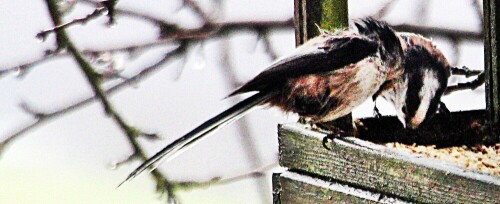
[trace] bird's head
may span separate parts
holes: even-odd
[[[404,124],[406,128],[415,129],[423,122],[431,118],[437,111],[441,102],[441,98],[447,86],[447,82],[450,75],[449,66],[447,62],[443,62],[434,54],[440,50],[431,50],[419,45],[413,45],[406,50],[403,65],[404,69],[403,83],[398,94],[400,103],[395,103],[398,119]]]

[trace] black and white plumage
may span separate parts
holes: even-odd
[[[428,39],[416,34],[400,32],[396,35],[401,39],[404,56],[402,63],[403,71],[403,75],[395,80],[386,82],[380,90],[380,95],[394,105],[397,116],[405,128],[415,129],[426,120],[430,119],[439,110],[447,110],[443,103],[441,102],[441,98],[445,92],[451,68],[444,54]],[[378,94],[372,96],[376,98]]]
[[[294,53],[279,60],[241,87],[230,94],[230,96],[248,92],[258,92],[253,95],[207,121],[186,134],[164,148],[133,171],[124,182],[133,178],[148,168],[155,168],[159,161],[165,158],[171,159],[176,155],[190,147],[211,133],[250,112],[254,107],[265,104],[278,107],[284,111],[296,113],[303,117],[310,118],[313,123],[327,122],[341,117],[347,114],[374,94],[378,92],[384,82],[394,80],[402,75],[401,67],[403,52],[400,39],[392,29],[384,23],[369,18],[355,23],[356,28],[348,30],[340,30],[333,33],[325,33],[310,40],[296,49]]]

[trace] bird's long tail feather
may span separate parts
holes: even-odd
[[[172,143],[165,147],[149,159],[144,162],[132,172],[129,175],[118,187],[124,183],[134,178],[147,169],[155,169],[162,159],[169,160],[191,147],[199,141],[217,130],[249,113],[253,108],[266,102],[272,95],[272,93],[258,93],[238,103],[232,107],[205,122]]]

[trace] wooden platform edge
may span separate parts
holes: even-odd
[[[430,203],[500,203],[500,178],[490,175],[468,171],[442,161],[407,154],[365,141],[354,138],[347,138],[343,140],[335,140],[335,144],[331,151],[326,149],[322,146],[322,141],[325,134],[308,130],[296,124],[288,124],[279,126],[280,165],[301,173],[315,175],[376,192],[389,195],[411,201]]]
[[[273,198],[274,204],[283,203],[362,203],[409,203],[399,199],[386,196],[382,194],[356,188],[346,185],[317,178],[288,171],[284,171],[286,172],[273,176],[273,188],[275,189],[279,188],[279,196]]]

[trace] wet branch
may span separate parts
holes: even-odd
[[[44,30],[40,32],[36,35],[37,38],[42,39],[42,40],[46,38],[48,34],[54,32],[58,30],[62,30],[72,25],[77,24],[83,24],[93,19],[98,17],[107,10],[105,7],[100,7],[96,9],[91,13],[84,17],[75,19],[69,22],[57,25],[52,28]]]
[[[457,85],[448,86],[444,94],[447,95],[457,91],[466,90],[474,90],[485,83],[485,74],[483,71],[481,74],[477,75],[477,77],[472,81],[461,83],[455,84]]]
[[[173,43],[183,40],[194,40],[192,41],[205,40],[211,38],[224,37],[233,32],[237,32],[243,30],[272,29],[287,29],[292,27],[293,21],[291,19],[283,21],[248,21],[234,22],[212,23],[206,25],[200,28],[190,29],[185,29],[169,24],[162,23],[156,25],[160,26],[160,36],[156,41],[143,43],[136,45],[130,45],[121,47],[98,50],[87,49],[81,52],[84,53],[117,52],[133,52]],[[12,67],[0,68],[0,77],[4,76],[8,73],[21,71],[22,73],[26,73],[34,67],[45,61],[59,57],[65,57],[69,56],[67,52],[60,50],[56,52],[54,51],[48,52],[42,57],[29,62]],[[275,58],[276,54],[269,49],[270,57]],[[266,46],[270,46],[269,42],[265,42]]]

